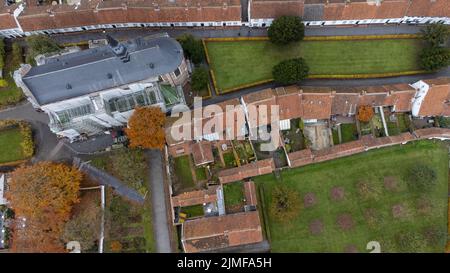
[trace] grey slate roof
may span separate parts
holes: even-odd
[[[117,57],[109,46],[94,48],[58,57],[51,60],[46,64],[34,67],[22,78],[40,105],[42,105],[77,97],[154,77],[174,71],[181,63],[183,59],[183,53],[180,44],[174,39],[167,37],[158,37],[149,39],[139,38],[122,43],[127,47],[131,61],[124,63]]]

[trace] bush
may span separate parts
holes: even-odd
[[[446,41],[450,34],[450,29],[448,26],[441,24],[437,23],[433,23],[426,26],[427,27],[423,30],[422,31],[422,36],[425,41],[432,47],[437,47],[444,43]]]
[[[11,70],[13,71],[19,68],[23,61],[23,54],[21,46],[16,42],[14,42],[12,46],[12,51]]]
[[[32,131],[30,125],[24,122],[20,122],[19,125],[21,133],[23,140],[21,144],[24,157],[28,158],[32,156],[34,152],[34,145],[32,137]]]
[[[291,59],[283,61],[273,67],[272,74],[275,81],[282,84],[292,84],[297,83],[304,79],[308,76],[309,70],[308,66],[303,58],[294,58],[296,59]]]
[[[278,185],[273,188],[272,193],[272,198],[270,206],[270,213],[273,218],[279,221],[285,221],[289,220],[298,215],[300,208],[300,198],[297,192],[290,189],[284,185]]]
[[[201,91],[206,89],[207,88],[208,80],[208,72],[206,69],[202,68],[198,68],[194,70],[194,71],[191,78],[191,86],[193,91]]]
[[[410,167],[407,173],[406,179],[409,187],[412,191],[419,192],[429,191],[437,182],[437,175],[435,170],[426,165],[421,163],[417,163]]]
[[[35,64],[35,60],[34,59],[37,55],[42,54],[60,51],[60,47],[55,41],[48,37],[43,35],[34,35],[32,36],[28,36],[26,39],[27,44],[29,48],[28,53],[26,58],[26,62],[29,64]]]
[[[268,30],[268,36],[272,43],[281,45],[288,44],[288,43],[302,40],[304,36],[304,25],[302,21],[299,17],[295,16],[281,16],[273,21],[271,25]]]
[[[0,79],[0,88],[7,87],[8,86],[8,82],[4,79]]]
[[[420,55],[420,64],[422,68],[428,71],[434,71],[444,67],[448,65],[450,61],[450,53],[448,49],[440,47],[425,47]]]
[[[5,53],[6,55],[5,49],[4,40],[0,38],[0,68],[1,70],[4,66],[4,61],[6,56]]]
[[[201,40],[194,37],[193,35],[189,34],[185,34],[178,38],[178,40],[181,45],[186,56],[195,64],[199,64],[203,62],[205,54],[202,42]]]

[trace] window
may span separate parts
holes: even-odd
[[[56,114],[58,118],[61,123],[66,123],[70,121],[72,119],[78,117],[87,115],[93,113],[93,110],[90,104],[85,104],[87,105],[82,105],[77,107],[71,108],[64,110],[56,112]]]
[[[177,68],[174,72],[175,77],[176,77],[180,76],[181,72],[179,68]]]

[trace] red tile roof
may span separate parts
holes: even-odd
[[[14,21],[13,13],[14,11],[17,7],[17,5],[10,5],[12,6],[4,7],[0,7],[0,29],[11,29],[18,28],[18,27],[15,20]]]
[[[297,16],[303,16],[303,11],[304,9],[303,2],[298,0],[272,0],[274,1],[266,0],[252,0],[250,9],[251,11],[251,18],[256,19],[277,18],[284,15]]]
[[[212,146],[211,142],[207,141],[200,141],[202,142],[197,142],[191,145],[191,151],[193,156],[194,162],[195,165],[198,166],[214,162],[214,157],[212,151]]]
[[[435,116],[442,115],[448,106],[449,102],[447,100],[450,90],[450,84],[439,85],[435,85],[431,84],[429,89],[420,107],[419,116]]]
[[[158,0],[153,1],[145,0],[131,0],[125,1],[115,0],[103,1],[93,0],[91,1],[82,1],[81,5],[75,6],[64,5],[50,6],[39,6],[27,7],[18,18],[19,21],[24,31],[31,31],[49,29],[67,28],[71,27],[104,24],[137,23],[180,22],[208,22],[241,21],[241,8],[240,1],[236,0],[191,0],[177,1],[173,3],[168,1]]]
[[[311,149],[306,149],[291,153],[288,153],[288,157],[291,165],[291,167],[298,167],[306,165],[313,163],[313,155],[311,151]]]
[[[355,140],[357,141],[353,141],[337,145],[335,145],[331,147],[316,151],[313,151],[314,161],[314,162],[318,162],[339,158],[345,156],[351,155],[357,153],[362,152],[366,149],[365,148],[362,141],[360,140]]]
[[[275,165],[272,157],[269,159],[261,160],[244,165],[239,167],[223,170],[218,173],[219,181],[223,184],[242,180],[248,178],[270,173],[275,169]]]
[[[368,149],[374,148],[378,148],[393,145],[404,143],[414,139],[414,137],[411,133],[407,132],[396,136],[382,137],[376,138],[371,135],[366,135],[361,138],[361,140]]]
[[[172,203],[173,207],[184,207],[208,203],[216,202],[217,200],[217,195],[216,191],[218,186],[210,186],[208,189],[188,192],[183,193],[172,197]]]
[[[305,119],[329,119],[331,115],[332,101],[332,96],[329,94],[313,94],[303,93],[301,99],[302,99],[303,117]]]
[[[249,211],[251,212],[238,213],[215,217],[206,217],[188,221],[185,222],[182,227],[182,242],[186,253],[198,252],[215,250],[230,247],[255,243],[263,241],[263,236],[258,211]]]

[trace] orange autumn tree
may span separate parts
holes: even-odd
[[[374,111],[372,106],[368,105],[364,105],[359,107],[357,115],[358,120],[364,122],[369,122],[372,118],[374,115]]]
[[[156,148],[161,149],[164,147],[165,139],[165,134],[164,130],[165,120],[166,117],[159,107],[137,107],[128,122],[128,127],[125,131],[130,141],[130,147],[137,147],[147,149],[151,149]]]
[[[64,246],[60,240],[63,230],[65,222],[69,220],[72,207],[73,204],[79,201],[78,196],[82,175],[80,171],[74,167],[70,167],[64,164],[45,162],[41,162],[31,166],[22,166],[16,169],[11,176],[10,188],[8,192],[8,196],[12,206],[17,216],[17,222],[13,231],[12,242],[12,249],[16,252],[56,252],[64,250]]]

